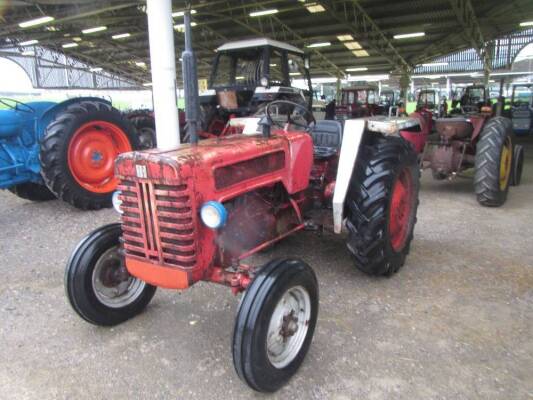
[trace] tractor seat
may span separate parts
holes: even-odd
[[[316,158],[326,158],[334,155],[339,151],[342,140],[342,126],[339,121],[331,120],[318,120],[313,130],[309,132],[312,137],[314,146],[314,154]]]

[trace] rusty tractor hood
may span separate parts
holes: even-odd
[[[236,135],[228,137],[200,141],[197,145],[183,144],[178,149],[166,151],[156,149],[137,152],[131,152],[122,154],[117,158],[115,166],[115,173],[121,179],[129,178],[146,179],[169,185],[179,184],[195,175],[196,180],[210,180],[214,171],[217,167],[249,159],[277,151],[287,151],[289,144],[289,140],[285,135],[276,136],[266,139],[259,135],[250,136],[244,135]]]

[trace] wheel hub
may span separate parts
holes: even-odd
[[[97,193],[108,193],[114,191],[119,181],[114,177],[114,160],[121,153],[133,150],[132,149],[126,134],[116,125],[106,121],[92,121],[79,127],[70,140],[68,148],[68,163],[70,171],[75,180],[85,189]]]
[[[278,368],[282,368],[286,366],[296,358],[305,340],[307,334],[311,310],[310,296],[306,290],[301,286],[297,286],[289,289],[282,297],[276,306],[270,320],[267,336],[267,353],[269,360],[274,367]]]
[[[512,158],[512,145],[511,141],[509,137],[507,137],[501,152],[500,163],[500,176],[499,178],[500,190],[504,191],[507,187],[510,175],[511,170]]]
[[[392,246],[395,252],[402,250],[406,242],[410,230],[413,196],[413,184],[411,174],[408,168],[404,168],[398,175],[394,184],[391,197],[389,220],[389,235]]]
[[[98,300],[107,306],[114,308],[122,307],[129,304],[137,299],[142,293],[146,283],[137,279],[130,275],[124,265],[122,258],[119,253],[117,245],[104,252],[97,262],[93,271],[92,278],[92,284],[94,293]]]

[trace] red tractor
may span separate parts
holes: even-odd
[[[341,89],[341,95],[340,104],[337,105],[335,111],[335,116],[337,120],[342,120],[354,118],[359,118],[382,114],[382,108],[377,104],[378,100],[378,88],[370,85],[361,85]]]
[[[200,93],[201,126],[200,137],[205,138],[235,133],[235,130],[227,125],[228,120],[235,117],[242,117],[264,113],[264,108],[268,102],[281,99],[295,102],[311,110],[313,97],[309,71],[309,60],[304,55],[303,51],[289,44],[266,38],[255,38],[227,43],[217,48],[208,83],[208,90]],[[294,85],[294,79],[302,80],[307,89],[302,89]]]
[[[287,236],[332,219],[335,234],[345,230],[347,247],[357,268],[374,275],[392,275],[404,264],[412,240],[418,203],[419,171],[415,152],[399,135],[399,129],[406,120],[380,121],[370,131],[365,120],[348,120],[343,127],[339,121],[315,121],[306,106],[286,100],[273,101],[266,106],[264,117],[251,130],[254,120],[248,121],[242,134],[198,141],[198,95],[186,84],[186,114],[191,141],[172,151],[152,150],[123,154],[116,163],[116,173],[121,182],[114,200],[122,222],[104,226],[91,233],[80,242],[68,262],[65,276],[66,292],[73,309],[89,323],[106,326],[118,324],[140,313],[149,303],[158,287],[183,290],[202,280],[226,285],[236,294],[243,291],[232,336],[233,360],[238,376],[255,390],[269,392],[277,390],[297,371],[310,346],[318,315],[318,284],[313,270],[303,261],[293,257],[273,260],[262,266],[254,265],[250,257]],[[197,82],[193,54],[188,48],[183,55],[184,82]],[[186,43],[191,27],[186,13]]]
[[[416,150],[420,152],[421,167],[431,169],[434,178],[440,180],[453,178],[470,169],[474,169],[474,188],[479,204],[486,206],[502,206],[506,200],[508,191],[510,185],[518,185],[521,179],[523,160],[523,148],[519,145],[513,145],[511,120],[501,116],[493,116],[493,111],[490,105],[486,105],[483,99],[483,92],[478,86],[466,91],[461,104],[462,114],[456,114],[451,118],[438,118],[434,119],[436,133],[431,135],[417,135],[411,138],[406,134],[405,138],[415,143]],[[431,126],[433,115],[428,109],[420,109],[413,117],[418,117],[422,126]]]

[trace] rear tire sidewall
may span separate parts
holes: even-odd
[[[121,225],[117,223],[104,226],[94,231],[82,240],[72,254],[67,264],[65,275],[65,285],[66,293],[72,307],[85,320],[96,325],[109,326],[118,324],[136,315],[145,308],[155,293],[156,287],[146,284],[141,294],[131,303],[122,307],[112,308],[99,301],[94,291],[92,277],[95,266],[102,255],[109,249],[119,244],[119,238],[121,234]]]
[[[242,363],[243,376],[239,374],[243,380],[255,390],[263,392],[274,392],[287,382],[296,372],[302,363],[311,345],[318,314],[318,289],[316,277],[308,265],[298,260],[283,260],[280,264],[282,271],[273,278],[272,274],[266,279],[260,278],[252,283],[243,297],[237,315],[234,334],[234,361]],[[291,288],[301,285],[308,293],[311,303],[311,312],[307,334],[296,357],[285,367],[279,369],[273,366],[269,359],[267,352],[267,336],[271,317],[281,297]],[[242,349],[237,356],[235,349],[238,345]],[[287,266],[287,262],[296,264]],[[242,340],[235,340],[238,336]],[[236,364],[236,368],[239,372],[239,368]]]

